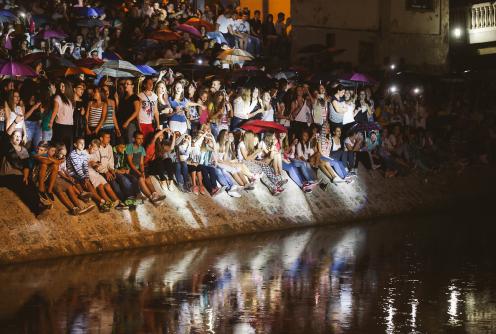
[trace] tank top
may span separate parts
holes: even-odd
[[[335,109],[332,103],[333,101],[337,101],[338,103],[342,103],[334,96],[333,96],[329,105],[329,111],[330,113],[329,118],[330,116],[330,121],[334,123],[342,123],[343,121],[343,116],[345,116],[341,113],[338,113]]]
[[[308,123],[312,123],[312,112],[306,100],[305,100],[303,105],[301,109],[299,111],[295,118],[295,121],[299,122]]]
[[[107,115],[103,125],[104,130],[105,129],[110,129],[114,128],[114,124],[113,119],[114,108],[112,105],[108,104],[107,107]]]
[[[341,142],[339,141],[340,142],[336,144],[332,136],[331,138],[331,152],[337,151],[341,149]]]
[[[102,115],[102,107],[94,107],[92,106],[90,111],[89,116],[88,126],[93,128],[97,127],[101,119]]]

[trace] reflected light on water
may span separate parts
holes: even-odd
[[[460,293],[454,283],[453,281],[448,288],[449,299],[448,302],[448,308],[449,324],[453,326],[456,326],[460,324],[460,321],[458,311],[458,305],[459,301]]]

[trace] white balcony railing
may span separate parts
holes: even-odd
[[[469,9],[468,27],[469,33],[469,43],[474,44],[492,42],[496,42],[496,1],[494,2],[486,2],[472,5]]]

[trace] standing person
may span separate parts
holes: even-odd
[[[261,109],[254,110],[256,106],[260,101],[259,99],[251,99],[251,92],[250,88],[242,87],[239,95],[233,102],[233,116],[231,120],[231,130],[239,128],[243,123],[257,115],[262,113]]]
[[[28,110],[25,114],[26,138],[27,142],[26,143],[27,147],[36,147],[42,139],[41,119],[43,113],[43,109],[41,105],[41,102],[37,101],[35,95],[31,95],[28,102]]]
[[[53,103],[53,110],[49,124],[49,128],[53,129],[53,140],[60,143],[64,143],[68,148],[72,147],[73,142],[74,128],[73,126],[74,122],[74,109],[72,100],[73,94],[72,85],[66,81],[62,81],[59,85]]]
[[[200,105],[191,101],[185,97],[184,89],[184,85],[181,81],[177,81],[173,86],[172,96],[169,97],[169,104],[173,110],[173,114],[169,121],[169,126],[173,132],[177,131],[183,134],[187,133],[188,127],[187,123],[186,110],[191,107],[196,107]]]
[[[85,103],[82,98],[85,90],[85,86],[83,82],[78,82],[74,87],[74,112],[73,116],[74,124],[74,138],[84,137],[86,130],[86,123],[87,125],[85,114],[86,116],[86,108]]]
[[[5,102],[4,107],[6,118],[6,130],[12,125],[14,126],[14,129],[22,131],[22,139],[23,143],[27,143],[27,137],[25,119],[25,111],[24,107],[21,102],[20,93],[16,90],[12,90],[7,93],[7,98]],[[22,117],[16,117],[20,115]]]
[[[342,125],[343,132],[346,134],[350,128],[351,129],[356,123],[355,120],[358,110],[355,105],[356,96],[354,96],[353,92],[350,90],[345,90],[343,105],[346,109],[345,113],[343,114]]]
[[[336,87],[329,106],[331,130],[333,130],[337,127],[342,127],[343,121],[343,117],[348,109],[344,104],[343,100],[345,92],[345,88],[341,85],[336,86]]]
[[[192,136],[196,136],[200,128],[199,106],[191,106],[187,108],[186,114],[188,121],[189,125],[189,129]],[[196,101],[196,87],[194,83],[190,83],[187,88],[187,99],[190,101]],[[197,100],[197,105],[201,105],[201,100]]]
[[[155,85],[155,93],[157,96],[157,107],[159,115],[159,121],[163,128],[167,128],[168,126],[169,118],[173,111],[169,103],[169,98],[166,85],[164,81],[158,81]]]
[[[292,119],[291,123],[291,127],[294,132],[297,136],[301,135],[303,130],[308,129],[309,125],[313,123],[312,107],[314,100],[307,87],[301,85],[296,88],[295,96],[291,104],[291,111],[290,118]]]
[[[138,128],[137,123],[137,118],[141,108],[140,100],[138,96],[134,94],[134,82],[130,79],[126,79],[124,83],[124,96],[120,99],[117,116],[118,123],[121,129],[123,129],[123,134],[125,137],[127,143],[132,143],[134,134]]]
[[[219,132],[224,129],[228,130],[229,126],[229,120],[232,116],[232,108],[228,100],[228,97],[226,93],[222,91],[220,91],[214,94],[212,101],[208,106],[208,120],[210,124],[210,128],[211,132],[214,136],[218,136]]]
[[[95,87],[93,91],[93,98],[89,103],[87,107],[86,116],[86,134],[87,138],[96,138],[100,130],[102,129],[105,119],[104,115],[108,114],[107,113],[107,109],[106,96],[102,94],[100,87]]]
[[[158,110],[157,106],[158,102],[158,97],[153,91],[153,87],[154,83],[152,78],[148,77],[143,82],[143,90],[138,96],[140,100],[140,109],[138,117],[139,126],[139,130],[143,133],[145,140],[149,140],[149,137],[152,136],[155,130],[153,124],[153,120],[157,126],[160,124]]]
[[[315,124],[322,125],[327,122],[328,114],[328,103],[329,101],[324,84],[320,84],[317,91],[315,93],[315,102],[313,106],[313,119]]]
[[[144,135],[140,131],[136,131],[134,135],[134,141],[126,146],[127,162],[130,168],[130,174],[138,179],[139,184],[142,191],[149,200],[153,203],[157,203],[165,199],[165,195],[160,195],[156,192],[154,187],[149,178],[145,175],[144,160],[146,153],[144,147],[142,146],[144,141]]]
[[[110,136],[110,142],[115,145],[117,137],[121,137],[120,127],[119,127],[116,116],[117,104],[116,100],[112,97],[110,88],[108,85],[104,85],[101,90],[105,96],[107,105],[106,113],[103,113],[102,116],[104,118],[104,122],[102,128],[102,130],[106,131]]]

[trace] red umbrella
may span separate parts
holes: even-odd
[[[258,120],[254,120],[246,122],[242,125],[241,126],[242,129],[247,131],[251,131],[255,133],[269,132],[273,132],[278,133],[287,132],[287,129],[282,125],[278,123],[274,122]]]
[[[202,20],[198,18],[190,18],[185,22],[186,24],[194,27],[199,30],[200,30],[201,26],[203,26],[205,27],[207,31],[215,31],[214,25],[204,20]]]
[[[176,28],[177,30],[188,33],[194,37],[201,38],[202,36],[199,30],[192,26],[187,24],[179,24]]]
[[[38,74],[30,67],[24,64],[16,62],[10,61],[8,61],[0,65],[0,75],[13,76],[36,77]]]
[[[105,62],[103,60],[92,58],[83,58],[85,59],[80,59],[75,61],[74,63],[78,66],[82,67],[93,68],[101,65]]]

